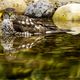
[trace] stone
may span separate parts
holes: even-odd
[[[24,0],[1,0],[0,3],[0,11],[5,9],[8,8],[13,8],[17,11],[15,12],[23,13],[25,10],[27,6]]]
[[[80,23],[79,25],[80,19],[80,4],[76,3],[72,3],[70,4],[69,4],[59,7],[55,12],[52,18],[54,23],[58,28],[59,29],[64,30],[68,30],[67,34],[68,33],[74,35],[80,34]]]
[[[54,11],[54,7],[52,3],[48,0],[39,0],[33,3],[28,6],[25,12],[25,15],[28,15],[34,17],[48,17],[52,15]]]
[[[56,10],[52,18],[54,22],[55,21],[79,21],[80,19],[80,4],[76,3],[71,3],[73,4],[68,4],[60,7]]]

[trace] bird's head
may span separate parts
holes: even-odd
[[[11,20],[15,19],[16,12],[14,8],[6,8],[3,12],[2,16],[2,20],[7,19],[13,19]]]

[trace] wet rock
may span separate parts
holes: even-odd
[[[33,3],[28,6],[25,12],[25,15],[28,15],[34,17],[49,17],[53,14],[54,10],[54,7],[52,3],[47,0],[40,0],[38,1]]]
[[[56,11],[53,16],[53,21],[79,21],[80,19],[80,4],[74,3],[70,4],[69,4],[59,7]]]
[[[26,4],[24,0],[1,0],[0,3],[0,11],[5,9],[8,8],[13,8],[17,11],[15,12],[23,13],[24,12],[26,8]]]

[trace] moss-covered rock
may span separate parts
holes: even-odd
[[[52,18],[54,22],[55,21],[57,20],[58,21],[68,21],[66,20],[70,21],[68,20],[73,21],[79,21],[80,19],[80,4],[74,3],[72,4],[68,4],[58,8]]]

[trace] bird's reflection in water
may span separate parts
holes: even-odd
[[[15,52],[15,48],[13,48],[14,41],[15,37],[7,36],[3,36],[1,40],[1,45],[3,46],[4,50],[5,58],[8,60],[14,60],[16,57],[14,53]]]
[[[17,52],[22,50],[29,51],[33,46],[37,45],[37,43],[43,40],[44,36],[35,36],[23,37],[9,36],[3,36],[1,40],[1,45],[3,46],[4,50],[5,58],[9,61],[15,60],[17,57]]]

